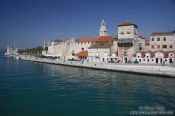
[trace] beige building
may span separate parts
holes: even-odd
[[[88,49],[88,61],[97,62],[115,62],[117,59],[117,39],[111,36],[104,36],[102,37],[98,37],[100,38],[96,39],[96,43],[91,45]]]
[[[49,43],[47,47],[48,47],[48,48],[47,52],[42,51],[44,52],[41,53],[45,56],[56,57],[61,58],[63,55],[64,50],[63,52],[64,48],[64,44],[63,41],[59,40],[53,40],[53,41]]]
[[[147,45],[147,49],[143,50],[140,52],[138,52],[135,59],[139,62],[142,63],[150,63],[163,64],[161,63],[170,64],[175,63],[175,31],[171,31],[173,32],[153,32],[150,37],[150,40],[145,41],[148,46],[149,44],[149,48]]]
[[[136,54],[138,52],[142,49],[145,43],[145,39],[139,35],[138,30],[138,26],[135,24],[131,22],[125,22],[118,25],[118,58],[123,62],[128,63],[126,62],[131,62],[133,61]]]
[[[175,50],[175,32],[154,32],[151,34],[150,41],[150,46],[152,51],[171,51]]]

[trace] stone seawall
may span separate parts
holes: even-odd
[[[99,63],[91,62],[73,61],[68,61],[56,60],[41,58],[39,58],[31,56],[24,56],[24,55],[19,57],[23,60],[25,60],[37,62],[48,63],[52,64],[63,65],[77,67],[92,68],[90,69],[107,70],[114,71],[125,72],[141,74],[152,75],[168,77],[175,77],[175,67],[171,66],[166,66],[152,65],[148,65],[130,64],[126,64],[108,63]]]

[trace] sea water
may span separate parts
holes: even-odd
[[[171,111],[171,113],[175,111],[175,78],[171,78],[142,75],[133,74],[116,72],[81,68],[72,67],[48,64],[32,62],[30,61],[16,60],[12,58],[7,58],[1,52],[0,59],[0,116],[125,116],[140,112]]]

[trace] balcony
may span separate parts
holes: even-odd
[[[119,47],[132,47],[133,45],[133,39],[129,38],[130,39],[118,39],[118,42],[117,43]]]

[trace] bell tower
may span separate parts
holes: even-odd
[[[102,20],[101,23],[99,32],[99,36],[107,36],[107,31],[106,24],[104,20]]]

